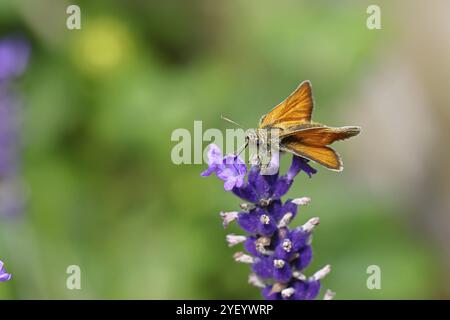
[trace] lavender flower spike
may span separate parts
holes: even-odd
[[[5,267],[4,269],[4,264],[0,259],[0,282],[4,282],[9,281],[12,277],[12,275],[6,272]]]
[[[309,277],[304,275],[303,271],[310,263],[312,259],[311,234],[319,223],[319,218],[312,218],[303,225],[293,229],[289,229],[289,224],[295,217],[299,208],[308,204],[311,199],[304,197],[288,200],[283,203],[281,199],[288,191],[299,172],[303,171],[310,177],[318,171],[309,165],[307,160],[293,155],[292,163],[286,175],[263,175],[258,165],[253,165],[248,172],[244,161],[237,156],[231,155],[223,157],[218,147],[214,145],[210,145],[208,153],[208,169],[201,174],[208,177],[211,173],[216,173],[217,177],[225,182],[223,188],[248,202],[241,204],[241,211],[221,212],[224,227],[235,221],[247,233],[243,235],[230,234],[225,237],[230,247],[242,244],[246,252],[238,252],[234,254],[235,261],[250,265],[252,270],[248,282],[261,290],[263,297],[267,299],[286,300],[311,300],[317,297],[321,288],[321,281],[331,270],[330,265],[326,266]],[[328,290],[324,299],[331,299],[334,295]]]

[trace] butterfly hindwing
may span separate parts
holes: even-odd
[[[293,139],[282,142],[281,146],[281,150],[286,151],[313,161],[324,166],[329,169],[337,171],[343,171],[343,165],[342,161],[340,157],[335,150],[330,147],[326,146],[313,146],[305,145],[296,141],[297,140]]]

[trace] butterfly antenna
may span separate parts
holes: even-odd
[[[248,141],[247,141],[237,149],[235,155],[238,156],[245,150],[248,145]],[[222,115],[221,116],[222,119],[235,125],[244,130],[245,130],[241,125],[234,121]]]
[[[221,116],[222,119],[235,125],[242,129],[244,129],[241,125],[234,121],[222,115]]]
[[[245,150],[248,145],[248,141],[246,142],[242,145],[242,146],[238,148],[236,152],[236,156],[238,156]]]

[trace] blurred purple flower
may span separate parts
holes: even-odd
[[[20,192],[18,174],[18,170],[20,159],[19,114],[20,110],[20,105],[18,96],[13,90],[13,82],[25,71],[30,55],[30,48],[28,42],[23,38],[19,36],[10,36],[0,39],[0,216],[15,216],[22,211],[22,196]]]
[[[10,275],[12,274],[7,273],[4,267],[4,263],[0,260],[0,282],[5,282],[10,280],[12,276]]]
[[[25,70],[28,63],[29,58],[30,54],[30,48],[28,42],[23,38],[19,36],[11,36],[0,39],[0,81],[7,80],[20,76]]]
[[[223,157],[218,147],[214,145],[210,145],[208,153],[208,168],[201,176],[207,176],[214,172],[221,179],[225,181],[225,190],[231,191],[240,198],[249,202],[242,204],[240,212],[222,212],[221,215],[224,220],[224,228],[234,221],[249,235],[239,235],[231,234],[226,237],[229,246],[234,246],[242,242],[247,253],[238,252],[234,255],[235,261],[251,264],[252,273],[249,278],[249,283],[261,288],[263,297],[267,299],[298,300],[307,300],[314,299],[318,296],[320,289],[320,280],[331,270],[328,265],[308,278],[302,273],[312,260],[311,237],[312,230],[319,224],[319,218],[313,218],[300,227],[290,230],[288,226],[295,217],[299,206],[303,206],[309,203],[310,199],[306,197],[288,200],[284,203],[279,199],[288,192],[294,179],[301,170],[310,176],[318,172],[308,164],[308,160],[294,156],[290,167],[286,175],[280,176],[278,172],[273,175],[263,175],[259,166],[252,166],[247,175],[247,169],[243,161],[235,156],[229,156]],[[327,292],[326,298],[332,297],[332,292]]]
[[[17,101],[6,89],[0,86],[0,176],[2,180],[7,179],[15,175],[17,170],[16,171],[19,150],[18,149],[18,131],[17,106]]]

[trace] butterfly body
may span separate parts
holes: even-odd
[[[331,170],[339,171],[343,171],[343,164],[341,159],[337,152],[328,145],[338,140],[343,140],[359,134],[361,128],[356,126],[330,127],[312,121],[313,100],[312,96],[311,85],[309,81],[304,81],[299,86],[292,94],[261,118],[259,126],[254,133],[247,136],[250,141],[255,141],[259,144],[267,145],[271,148],[275,147],[281,151],[289,152],[293,154],[313,161],[322,165]],[[271,134],[271,132],[276,129],[277,134]]]

